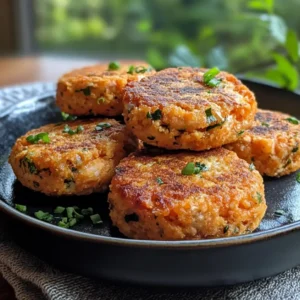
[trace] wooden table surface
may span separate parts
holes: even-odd
[[[98,61],[89,59],[85,59],[54,57],[40,57],[0,57],[0,88],[4,86],[26,83],[26,82],[41,81],[47,82],[52,81],[56,81],[60,75],[72,69],[95,63]],[[0,274],[0,300],[16,300],[13,290]]]

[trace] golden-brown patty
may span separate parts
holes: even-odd
[[[59,79],[57,88],[56,103],[63,112],[79,116],[84,115],[92,115],[115,116],[121,115],[123,110],[122,97],[123,99],[123,89],[128,82],[137,81],[155,72],[147,63],[139,61],[120,62],[120,68],[116,70],[109,70],[109,64],[102,64],[86,67],[72,71],[64,75]]]
[[[112,119],[88,119],[60,124],[50,124],[37,129],[32,130],[17,140],[10,155],[9,161],[13,169],[16,176],[23,185],[31,189],[50,195],[78,195],[89,194],[93,192],[100,192],[106,190],[114,174],[114,170],[119,161],[136,147],[136,141],[131,135],[127,133],[125,126]],[[48,133],[49,142],[37,139],[37,134]],[[34,143],[28,141],[31,137]]]
[[[247,162],[238,158],[236,154],[223,148],[213,149],[213,150],[196,153],[188,152],[168,154],[154,156],[136,153],[132,154],[128,157],[123,159],[116,169],[116,174],[113,178],[110,188],[109,200],[110,206],[110,216],[114,225],[126,236],[137,239],[170,240],[197,239],[214,238],[248,233],[257,228],[266,211],[263,180],[260,174],[255,170],[251,171]],[[192,175],[183,175],[182,170],[187,173],[187,163],[192,163]]]
[[[127,126],[138,138],[147,143],[156,146],[169,149],[188,149],[198,151],[217,147],[238,140],[237,132],[250,128],[257,108],[257,104],[253,93],[234,76],[225,72],[221,72],[215,77],[222,82],[214,87],[208,86],[204,81],[204,74],[208,69],[186,68],[174,68],[166,69],[136,82],[129,83],[125,89],[124,100],[124,116]]]
[[[240,132],[240,137],[237,142],[227,145],[226,148],[236,152],[239,157],[253,164],[261,174],[269,176],[281,176],[286,175],[299,169],[300,167],[300,125],[299,121],[290,115],[279,112],[259,109],[256,115],[254,124],[252,128],[244,132]]]

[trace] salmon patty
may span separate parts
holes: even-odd
[[[252,128],[244,132],[240,132],[240,137],[237,142],[227,145],[226,148],[237,153],[238,156],[250,163],[263,175],[278,177],[292,173],[300,168],[300,122],[295,118],[285,113],[259,109],[256,115],[254,124]]]
[[[124,100],[124,118],[129,129],[140,139],[148,144],[168,149],[186,149],[198,151],[218,147],[237,140],[239,131],[248,129],[252,125],[257,108],[257,104],[253,93],[234,76],[222,71],[212,78],[211,74],[212,70],[197,68],[184,67],[166,69],[139,81],[129,83],[125,89]]]
[[[190,152],[176,153],[153,156],[142,153],[135,153],[122,160],[116,169],[116,173],[110,186],[109,200],[110,208],[110,216],[113,223],[125,236],[136,239],[165,240],[187,240],[226,237],[250,233],[258,227],[265,213],[266,209],[263,180],[259,172],[255,170],[251,171],[247,162],[238,158],[236,154],[223,148],[213,149],[213,150],[196,153]]]
[[[114,174],[114,169],[123,157],[136,148],[136,140],[127,131],[125,126],[112,119],[88,119],[60,124],[50,124],[37,129],[32,130],[17,140],[9,157],[9,161],[18,180],[25,186],[33,190],[41,192],[48,195],[58,196],[63,195],[83,195],[90,194],[94,192],[101,192],[107,189]]]
[[[72,71],[64,75],[59,79],[57,88],[56,103],[61,111],[78,116],[89,115],[117,116],[122,114],[123,108],[122,100],[123,96],[123,89],[128,82],[137,81],[155,72],[147,63],[138,61],[120,63],[114,62],[107,64],[102,64],[86,67]]]

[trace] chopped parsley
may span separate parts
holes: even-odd
[[[262,121],[261,126],[270,127],[270,125],[268,123],[264,122],[263,123]]]
[[[57,206],[54,210],[54,213],[57,214],[62,214],[66,209],[66,208],[61,206]]]
[[[256,169],[254,164],[252,161],[250,165],[249,164],[249,169],[251,172]]]
[[[108,66],[108,70],[110,71],[119,70],[120,68],[120,63],[116,61],[111,61]]]
[[[97,104],[103,103],[101,104],[105,103],[105,98],[103,97],[99,97],[97,100]]]
[[[159,177],[157,177],[156,180],[159,185],[160,185],[164,184],[163,180]]]
[[[206,85],[210,87],[215,87],[220,84],[221,80],[222,79],[216,79],[215,76],[221,71],[216,67],[210,69],[204,73],[203,78],[205,85]]]
[[[26,138],[27,142],[32,143],[30,144],[35,144],[39,142],[40,140],[44,142],[45,143],[50,143],[50,139],[48,133],[44,132],[43,132],[41,133],[40,133],[36,135],[30,135]]]
[[[148,119],[157,120],[161,119],[162,115],[162,113],[160,109],[158,109],[153,113],[148,112],[146,116]]]
[[[300,173],[297,173],[296,178],[296,180],[299,184],[300,182]]]
[[[262,203],[262,195],[258,192],[256,192],[256,198],[258,203]]]
[[[66,112],[61,112],[61,114],[63,121],[73,121],[77,119],[77,116],[75,116],[70,114],[64,113]]]
[[[202,164],[198,162],[194,163],[193,162],[189,162],[182,170],[181,173],[183,175],[188,175],[199,174],[200,172],[208,170],[208,169],[205,164]]]
[[[15,205],[15,209],[23,213],[25,213],[27,210],[27,206],[26,205],[16,204]]]
[[[82,93],[86,96],[90,96],[91,94],[91,87],[89,86],[88,86],[85,88],[80,89],[74,91],[76,92],[84,92]]]
[[[213,116],[212,112],[212,108],[208,108],[210,109],[206,109],[205,112],[207,121],[209,124],[214,122],[218,120]]]
[[[63,131],[61,132],[66,133],[68,133],[70,135],[78,134],[79,133],[83,131],[84,131],[84,127],[81,125],[77,126],[76,130],[72,130],[67,123],[64,127]]]
[[[40,210],[36,212],[35,211],[34,215],[37,219],[47,222],[51,222],[53,219],[53,215],[47,212],[44,212]]]
[[[90,218],[91,220],[94,225],[103,223],[103,222],[99,214],[93,214],[95,215],[90,215]]]
[[[22,163],[25,168],[27,163],[27,167],[30,173],[33,174],[38,174],[38,171],[35,165],[32,161],[31,159],[26,156],[27,157],[25,157],[21,160],[21,164]]]
[[[284,119],[292,124],[297,125],[299,124],[299,120],[297,118],[293,117],[289,117],[289,118]]]
[[[95,130],[100,131],[104,130],[105,128],[109,128],[113,126],[109,123],[100,123],[96,125]]]

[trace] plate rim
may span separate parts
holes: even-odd
[[[44,222],[26,214],[20,212],[0,198],[0,210],[13,218],[26,223],[30,225],[54,234],[57,234],[65,238],[88,241],[94,243],[115,245],[116,246],[120,246],[146,248],[155,248],[160,249],[165,248],[182,249],[195,248],[202,249],[207,248],[244,245],[250,243],[257,242],[287,234],[300,230],[300,220],[274,228],[259,232],[250,233],[245,235],[212,239],[192,240],[161,241],[157,240],[139,240],[99,235],[63,228],[53,224]],[[273,88],[281,91],[282,89],[263,80],[255,79],[250,79],[240,75],[238,78],[242,80],[261,85],[269,88]],[[29,86],[41,84],[45,84],[45,82],[33,82],[24,84],[2,87],[1,86],[0,90],[6,89],[7,90],[15,88],[19,86]],[[299,96],[300,95],[300,91],[296,91],[294,92],[288,91],[289,93],[293,93]],[[44,98],[53,95],[41,95],[37,98]]]

